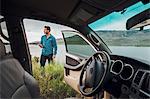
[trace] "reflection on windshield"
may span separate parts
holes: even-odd
[[[126,30],[126,21],[133,16],[145,10],[150,8],[150,3],[144,5],[140,2],[130,7],[126,8],[125,12],[122,13],[122,11],[118,12],[114,12],[101,19],[98,20],[90,24],[89,23],[89,27],[93,29],[104,41],[108,45],[112,52],[112,53],[126,56],[139,58],[141,59],[150,61],[150,26],[148,26],[141,31],[137,30]]]

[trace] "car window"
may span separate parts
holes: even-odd
[[[89,44],[88,41],[83,37],[75,32],[63,32],[64,37],[65,39],[67,51],[68,53],[77,55],[87,57],[93,55],[95,52],[94,48],[93,48],[91,44],[90,46],[90,42]]]
[[[9,37],[7,28],[6,23],[7,22],[4,21],[0,22],[0,26],[2,34],[1,32],[0,34],[0,38],[3,42],[5,45],[6,49],[6,53],[11,53],[12,51],[11,52],[10,42],[8,41]],[[0,19],[4,18],[2,17],[4,16],[0,16]],[[3,37],[2,35],[3,33]],[[5,36],[5,37],[4,38],[4,36]],[[6,40],[6,38],[7,38],[7,39]]]
[[[25,29],[27,40],[29,45],[30,53],[32,57],[40,57],[41,53],[41,49],[42,50],[38,45],[40,41],[42,36],[45,35],[43,29],[44,25],[52,27],[51,28],[51,34],[56,38],[57,44],[57,50],[56,61],[63,63],[65,60],[65,56],[66,50],[64,49],[67,47],[68,51],[73,54],[88,57],[86,56],[90,56],[95,53],[94,48],[90,47],[92,46],[86,41],[79,35],[78,34],[80,33],[72,32],[65,32],[64,34],[65,38],[68,37],[72,37],[74,38],[67,39],[67,45],[65,48],[65,45],[63,39],[62,33],[61,31],[67,30],[71,31],[75,31],[75,30],[69,27],[62,25],[49,22],[42,21],[31,19],[24,19],[23,21]],[[62,60],[63,58],[64,60]]]

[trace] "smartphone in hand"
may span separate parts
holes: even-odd
[[[42,48],[43,48],[43,45],[41,44],[38,45]]]

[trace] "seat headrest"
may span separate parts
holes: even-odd
[[[3,56],[7,55],[6,54],[6,49],[4,44],[0,38],[0,57]]]

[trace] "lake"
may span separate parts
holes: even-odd
[[[109,47],[113,53],[114,54],[127,56],[131,57],[135,58],[133,57],[149,61],[150,63],[150,47],[142,47],[126,46],[111,46]],[[58,45],[58,49],[56,59],[56,61],[60,63],[64,63],[65,61],[65,52],[66,54],[65,46],[63,45]],[[30,45],[29,48],[30,46],[30,51],[32,56],[36,56],[40,57],[41,53],[41,47],[40,49],[38,45]],[[75,47],[73,47],[77,49],[79,48]],[[84,46],[82,45],[81,45],[82,47]]]
[[[142,47],[126,46],[111,46],[109,47],[113,53],[114,54],[121,55],[125,56],[138,58],[144,60],[146,60],[150,62],[150,47]],[[63,45],[58,45],[58,49],[56,57],[56,61],[62,64],[66,63],[65,62],[65,55],[66,51],[65,49],[65,45],[61,44]],[[41,48],[37,45],[29,45],[30,49],[30,53],[33,58],[35,56],[40,57],[41,53]],[[79,47],[78,49],[76,45],[73,45],[75,49],[77,49],[77,50],[81,48],[86,47],[86,46],[81,45],[80,48]],[[8,45],[7,47],[6,45],[6,49],[9,51]]]

